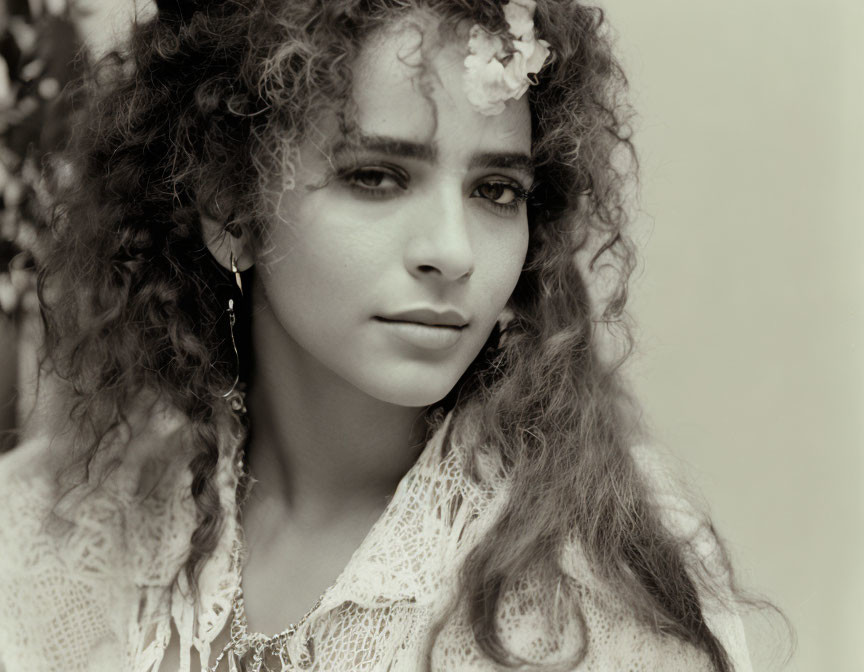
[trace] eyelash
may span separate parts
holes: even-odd
[[[377,176],[379,185],[384,178],[391,178],[400,189],[406,189],[409,181],[408,176],[401,169],[382,166],[375,166],[340,171],[338,177],[354,191],[364,196],[375,198],[385,198],[392,193],[390,189],[373,186],[363,186],[358,181],[359,177]],[[530,192],[514,182],[502,180],[490,180],[479,185],[473,190],[471,196],[473,197],[483,188],[493,187],[511,191],[514,195],[510,203],[499,203],[492,198],[484,196],[476,196],[484,199],[495,210],[503,214],[513,214],[517,213],[522,204],[528,200]],[[496,197],[501,198],[502,194]]]

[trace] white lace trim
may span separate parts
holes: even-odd
[[[175,581],[195,520],[188,471],[180,471],[151,492],[139,492],[140,475],[152,462],[123,463],[95,495],[62,501],[57,515],[48,516],[54,490],[43,468],[52,450],[46,441],[20,446],[0,462],[0,660],[8,671],[101,670],[159,671],[173,625],[180,637],[181,672],[190,670],[191,650],[197,650],[202,661],[210,660],[210,647],[227,622],[237,585],[231,550],[241,537],[234,515],[228,515],[226,530],[199,581],[203,607],[196,613],[182,575]],[[434,639],[429,632],[457,595],[457,569],[478,539],[489,530],[508,495],[507,482],[492,477],[481,486],[464,476],[458,440],[446,456],[441,449],[448,418],[399,485],[387,508],[291,643],[293,657],[311,635],[316,645],[311,670],[413,670],[417,669],[478,671],[496,669],[478,650],[463,607],[449,615]],[[558,636],[550,638],[540,606],[557,601],[527,578],[522,590],[505,595],[499,615],[501,640],[530,659],[549,663],[571,658],[589,637],[588,653],[577,670],[611,672],[627,669],[692,672],[711,669],[702,655],[680,642],[656,635],[634,621],[627,609],[599,586],[576,548],[565,552],[561,565],[573,579],[568,588],[578,591],[585,630],[577,614],[566,614]],[[714,632],[726,646],[739,672],[749,672],[750,665],[740,620],[730,610],[708,606],[705,614]],[[681,498],[660,493],[671,526],[689,535],[695,520]],[[233,512],[236,485],[231,451],[226,451],[217,476],[223,503]],[[713,551],[711,537],[700,537],[694,548],[709,560]],[[177,427],[158,436],[163,450],[179,437]],[[650,452],[639,448],[636,458],[651,471]],[[660,489],[665,487],[661,477],[651,474]]]

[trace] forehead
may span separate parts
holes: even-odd
[[[389,136],[438,145],[445,153],[448,147],[470,151],[503,151],[531,153],[531,121],[527,98],[508,101],[503,113],[490,116],[483,115],[469,103],[464,87],[464,60],[467,55],[467,30],[457,30],[452,36],[442,37],[435,20],[417,17],[403,20],[380,31],[371,37],[361,51],[354,66],[353,98],[356,104],[357,123],[361,131],[368,134]]]

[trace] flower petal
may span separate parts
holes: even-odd
[[[549,55],[549,42],[536,39],[533,18],[536,5],[535,0],[511,0],[504,7],[504,14],[511,33],[507,49],[501,36],[492,34],[479,24],[475,24],[469,31],[468,55],[464,61],[465,71],[464,86],[469,102],[484,115],[498,114],[504,110],[506,99],[520,99],[528,89],[532,81],[528,74],[540,72]]]

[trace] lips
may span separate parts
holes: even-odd
[[[461,329],[468,325],[468,319],[454,309],[436,310],[428,308],[420,308],[376,317],[376,319],[388,322],[397,322],[421,324],[426,326],[443,327],[447,327],[457,329]]]

